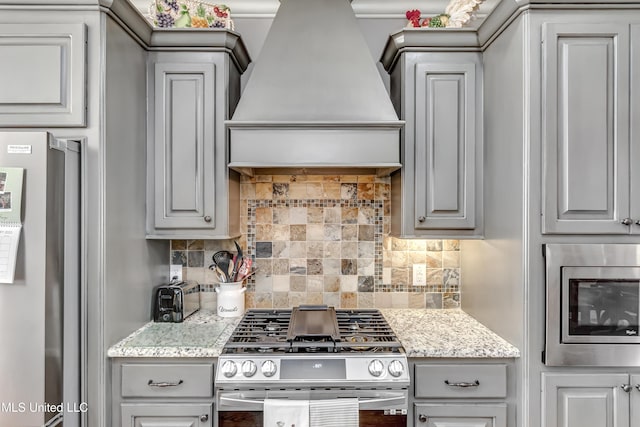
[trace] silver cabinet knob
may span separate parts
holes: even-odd
[[[205,422],[208,421],[209,417],[209,415],[208,414],[204,414],[200,416],[200,420],[201,422]]]
[[[212,221],[212,217],[208,215],[204,217],[204,221],[208,223]]]
[[[425,216],[421,216],[419,217],[418,218],[418,222],[423,223],[426,221],[426,217]]]
[[[636,220],[635,223],[636,225],[640,226],[640,220]]]
[[[630,218],[625,218],[620,222],[624,225],[629,225],[633,224],[633,220]]]
[[[427,416],[423,414],[419,414],[418,418],[419,422],[424,423],[426,423],[428,421],[428,417]]]
[[[629,384],[624,384],[620,386],[623,390],[624,391],[628,393],[632,390],[633,387]]]
[[[636,384],[635,387],[639,392],[640,390],[640,384]]]

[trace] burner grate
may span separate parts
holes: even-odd
[[[224,353],[268,353],[281,352],[300,353],[337,352],[401,352],[402,348],[395,334],[378,309],[335,309],[335,317],[339,334],[331,337],[297,337],[293,339],[289,336],[292,313],[292,309],[251,309],[246,311],[224,348]]]

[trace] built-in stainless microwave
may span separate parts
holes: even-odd
[[[546,269],[546,332],[544,358],[545,364],[552,366],[640,366],[639,314],[640,310],[640,244],[547,244],[544,249]]]

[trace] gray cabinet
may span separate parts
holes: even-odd
[[[239,91],[239,72],[227,54],[215,52],[208,53],[158,52],[150,54],[148,74],[149,109],[148,128],[148,161],[147,226],[149,238],[229,238],[239,235],[239,174],[227,168],[228,158],[227,142],[224,121],[229,118],[236,103]]]
[[[112,367],[113,401],[113,420],[119,420],[120,427],[210,427],[214,425],[213,389],[214,367],[212,360],[190,360],[181,358],[179,359],[114,359]]]
[[[447,237],[480,236],[482,232],[482,63],[480,55],[475,53],[461,53],[411,52],[411,47],[405,47],[399,58],[391,67],[391,96],[400,118],[406,122],[403,134],[402,169],[392,175],[391,234],[404,237]]]
[[[213,427],[213,416],[212,405],[200,404],[125,404],[121,405],[122,412],[121,427]]]
[[[502,363],[448,363],[450,364],[416,362],[414,366],[414,392],[412,397],[414,425],[418,427],[444,427],[453,425],[463,427],[507,427],[508,423],[507,396],[508,398],[507,365]]]
[[[581,374],[543,373],[542,389],[543,409],[543,425],[547,427],[599,427],[603,426],[614,427],[637,427],[640,421],[638,417],[640,410],[638,406],[640,402],[640,376],[621,373]]]
[[[506,404],[415,404],[415,427],[446,427],[450,426],[463,427],[507,427],[507,413]]]
[[[0,23],[0,92],[0,126],[7,127],[81,127],[86,125],[86,38],[87,29],[84,23]]]
[[[543,233],[615,234],[640,233],[640,204],[638,160],[638,83],[631,79],[630,71],[640,63],[638,47],[629,40],[640,35],[639,27],[615,23],[574,23],[568,24],[548,23],[543,26],[543,127]]]

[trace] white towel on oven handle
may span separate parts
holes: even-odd
[[[310,427],[359,427],[359,403],[357,398],[338,398],[336,399],[312,400],[309,403],[309,411]]]
[[[309,427],[309,400],[281,399],[264,399],[263,422],[264,427]]]

